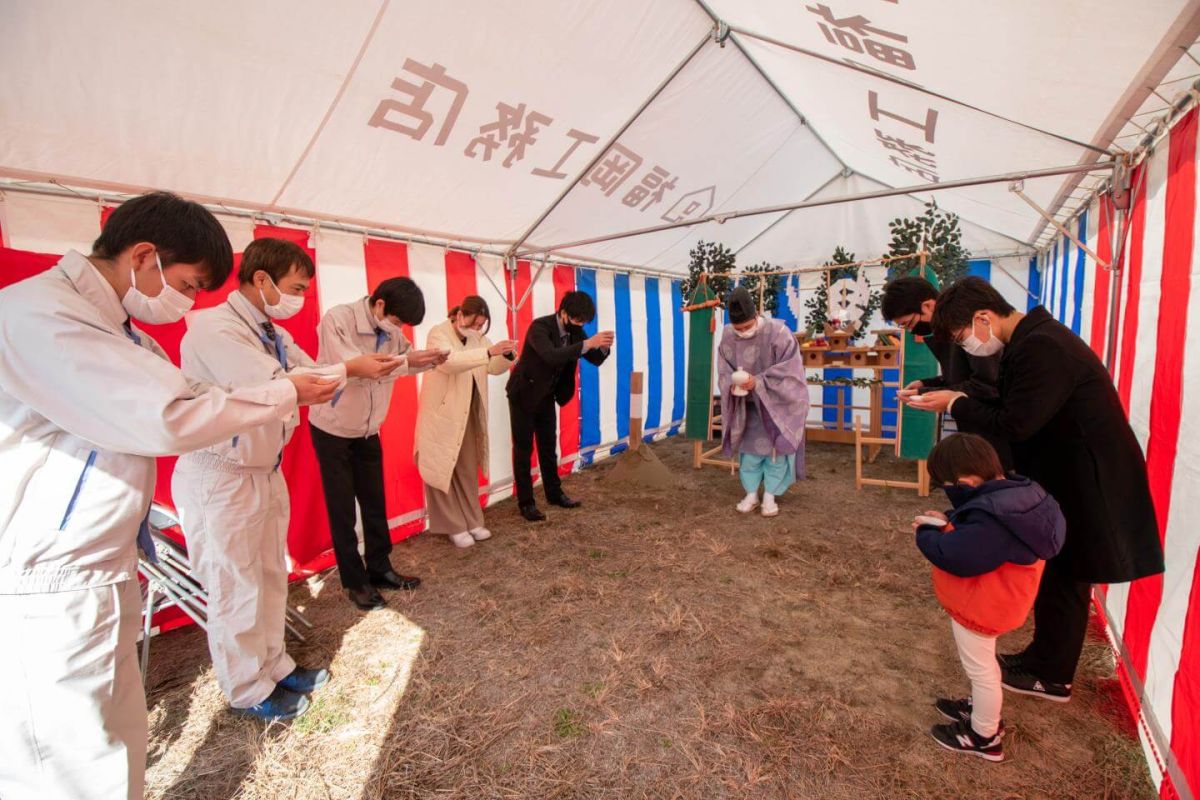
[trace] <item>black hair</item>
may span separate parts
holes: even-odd
[[[968,276],[959,280],[944,290],[938,297],[932,320],[933,333],[936,337],[945,341],[954,341],[954,335],[971,324],[975,314],[981,311],[991,311],[1002,317],[1008,317],[1016,310],[989,282],[976,276]]]
[[[370,296],[370,302],[372,306],[381,299],[384,301],[384,314],[399,318],[403,324],[418,325],[423,321],[425,314],[425,304],[422,292],[413,280],[407,277],[392,277],[382,281]]]
[[[1005,474],[1000,459],[994,447],[985,439],[978,435],[967,433],[955,433],[937,443],[928,455],[927,468],[933,481],[940,485],[956,483],[962,477],[970,475],[979,477],[987,481]]]
[[[559,307],[559,312],[565,312],[569,318],[582,320],[585,324],[592,321],[595,317],[596,310],[594,301],[590,295],[582,291],[568,291],[563,297]]]
[[[255,239],[248,245],[243,253],[238,272],[238,277],[241,284],[250,284],[256,271],[265,271],[276,284],[292,271],[293,265],[297,266],[302,274],[309,278],[315,276],[315,265],[306,251],[296,243],[287,240],[272,238]]]
[[[167,192],[155,192],[128,200],[113,210],[92,247],[92,256],[107,260],[116,258],[122,252],[140,242],[154,243],[164,267],[177,263],[199,264],[208,270],[204,289],[216,289],[224,283],[233,268],[233,251],[227,235],[212,213],[199,204]]]
[[[490,314],[490,310],[486,302],[482,297],[475,295],[469,295],[463,299],[461,303],[448,311],[448,318],[453,319],[460,310],[466,316],[483,316],[487,322],[482,332],[487,333],[490,329],[491,319]]]
[[[921,313],[921,306],[924,302],[937,299],[938,293],[936,288],[926,279],[918,277],[901,277],[890,281],[884,288],[881,307],[881,313],[884,319],[890,322],[899,317]]]

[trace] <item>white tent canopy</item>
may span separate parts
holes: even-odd
[[[627,232],[832,197],[1106,161],[1131,145],[1129,118],[1164,105],[1151,88],[1195,65],[1171,72],[1200,32],[1197,2],[1153,0],[1138,5],[1024,0],[1001,3],[918,0],[712,0],[575,0],[571,2],[430,4],[395,0],[182,3],[133,0],[80,4],[57,0],[6,0],[0,7],[0,68],[19,79],[0,82],[0,177],[124,193],[159,187],[232,208],[416,234],[491,250],[681,273],[694,242],[712,238],[742,252],[741,260],[812,264],[841,244],[865,258],[886,249],[886,220],[919,208],[911,197],[765,213],[617,238]],[[1030,252],[1044,240],[1045,220],[1001,182],[939,190],[937,202],[965,219],[967,247],[980,256]],[[1028,180],[1025,193],[1061,217],[1081,204],[1079,172]],[[1107,172],[1081,177],[1090,189]]]

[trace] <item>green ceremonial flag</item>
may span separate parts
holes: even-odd
[[[687,371],[685,429],[686,437],[691,439],[707,440],[711,418],[713,399],[712,374],[713,364],[713,322],[715,307],[710,307],[689,312],[689,356]],[[715,296],[706,284],[701,284],[689,300],[689,305],[711,301]]]
[[[936,415],[930,412],[918,410],[903,404],[901,408],[902,420],[900,454],[903,459],[926,459],[935,442],[936,430]],[[933,354],[926,345],[910,332],[904,331],[904,360],[902,365],[901,386],[938,373],[939,365]],[[936,289],[940,289],[936,275],[927,264],[922,269],[920,275],[930,282]]]

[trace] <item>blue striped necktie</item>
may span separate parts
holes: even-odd
[[[147,509],[146,515],[140,524],[137,536],[137,544],[151,563],[158,563],[155,545],[149,527],[149,509]],[[136,345],[141,346],[141,337],[132,328],[130,319],[128,317],[123,324],[124,334]]]

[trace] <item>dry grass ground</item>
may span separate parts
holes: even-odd
[[[331,574],[294,587],[291,598],[317,625],[308,642],[293,649],[302,664],[331,666],[335,676],[303,719],[269,728],[228,715],[215,685],[203,636],[193,628],[155,641],[149,684],[152,741],[148,796],[173,800],[445,798],[960,798],[1148,798],[1154,795],[1102,641],[1092,636],[1069,705],[1006,696],[1007,762],[997,765],[943,751],[927,735],[934,697],[966,692],[945,616],[932,597],[926,565],[911,542],[910,519],[931,504],[903,491],[854,490],[850,448],[829,445],[809,447],[809,479],[788,492],[778,518],[740,517],[731,508],[741,494],[735,478],[716,468],[692,471],[688,442],[655,444],[656,453],[680,476],[678,489],[638,492],[604,481],[611,465],[601,465],[568,479],[567,490],[586,504],[577,511],[552,510],[550,523],[526,525],[510,500],[487,513],[495,538],[463,552],[441,539],[423,535],[396,547],[396,568],[422,575],[426,584],[414,594],[391,594],[390,609],[365,615],[349,607]],[[909,468],[883,458],[874,471],[902,476]],[[1015,649],[1026,633],[1003,640],[1002,649]]]

